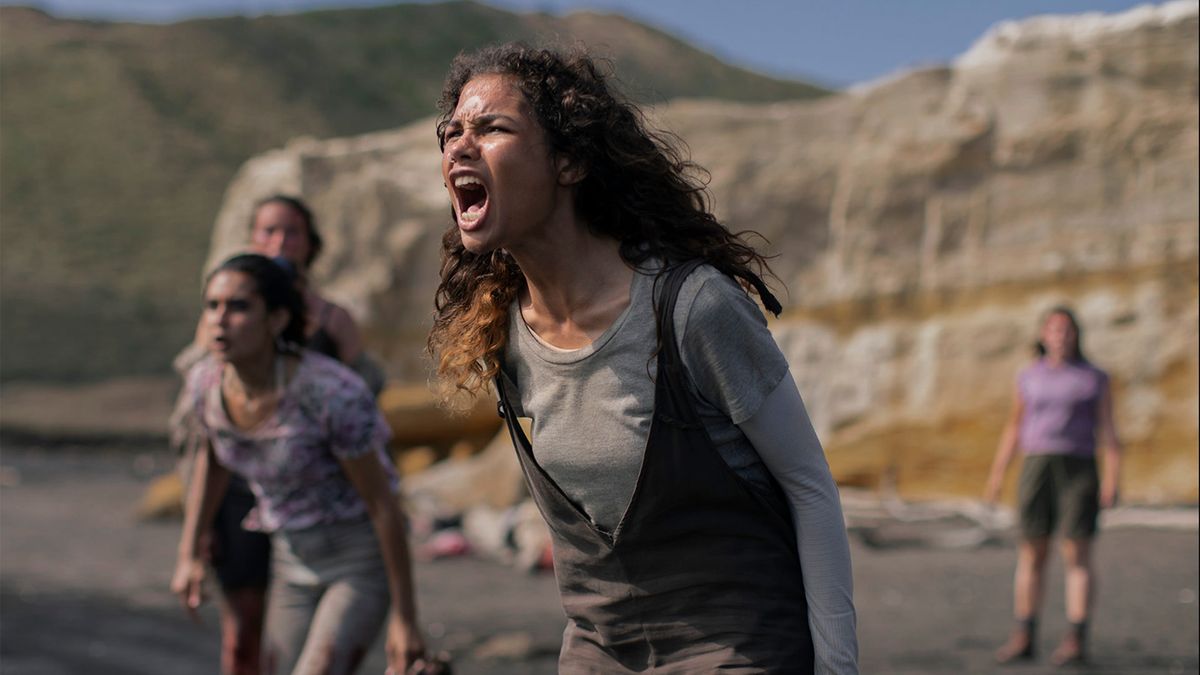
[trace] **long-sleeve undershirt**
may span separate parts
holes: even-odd
[[[789,372],[753,415],[739,426],[785,492],[794,522],[808,607],[818,675],[844,675],[857,673],[856,615],[853,603],[853,586],[849,547],[839,495],[820,444],[796,385]]]

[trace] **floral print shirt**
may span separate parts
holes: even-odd
[[[304,529],[316,525],[356,519],[366,515],[366,505],[341,468],[339,460],[375,453],[395,493],[399,490],[399,479],[386,450],[391,433],[365,384],[355,373],[334,360],[306,349],[272,416],[247,431],[237,428],[228,416],[221,393],[222,363],[210,358],[202,360],[187,374],[186,393],[195,408],[195,417],[212,445],[217,462],[246,479],[258,502],[242,524],[247,529],[267,532]]]

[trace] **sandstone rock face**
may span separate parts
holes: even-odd
[[[440,156],[432,121],[424,121],[397,131],[324,141],[301,137],[286,147],[248,161],[234,178],[216,222],[207,268],[246,246],[251,215],[256,202],[275,193],[302,195],[313,209],[326,246],[313,271],[317,283],[328,296],[342,303],[362,322],[371,351],[385,359],[391,375],[409,381],[424,382],[426,369],[421,350],[432,315],[434,292],[437,286],[441,232],[448,223],[449,204],[440,180]]]
[[[696,161],[710,170],[715,208],[731,229],[754,229],[769,240],[773,269],[786,288],[784,316],[771,325],[789,359],[839,479],[872,482],[884,472],[907,494],[978,493],[1009,403],[1015,372],[1027,361],[1040,317],[1051,306],[1064,302],[1078,309],[1090,358],[1113,375],[1119,428],[1128,445],[1126,497],[1145,502],[1197,499],[1198,305],[1198,27],[1196,3],[1183,1],[1108,16],[1046,17],[998,25],[951,66],[906,73],[816,102],[740,105],[703,101],[676,102],[652,112],[658,123],[685,138]],[[316,271],[319,282],[365,322],[372,348],[385,356],[394,376],[412,381],[427,377],[420,352],[431,315],[441,233],[449,223],[432,120],[394,132],[327,141],[302,140],[248,163],[230,189],[215,229],[212,259],[242,245],[252,202],[275,191],[301,192],[314,203],[329,245]]]

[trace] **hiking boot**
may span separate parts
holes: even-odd
[[[1032,659],[1036,655],[1032,630],[1023,622],[1014,629],[1006,643],[997,650],[994,656],[997,664],[1005,664]]]
[[[1082,637],[1078,631],[1070,630],[1053,652],[1051,656],[1051,662],[1056,666],[1062,667],[1081,664],[1085,662]]]

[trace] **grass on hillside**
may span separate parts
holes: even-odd
[[[195,20],[166,26],[59,20],[33,9],[0,8],[0,341],[0,379],[78,380],[167,371],[171,355],[191,337],[200,271],[223,192],[241,163],[296,136],[331,137],[396,127],[431,113],[449,62],[456,53],[488,42],[572,34],[613,57],[623,84],[645,100],[689,95],[752,101],[807,97],[825,92],[803,83],[775,80],[728,66],[672,37],[620,17],[519,15],[469,2],[301,13],[295,15]]]

